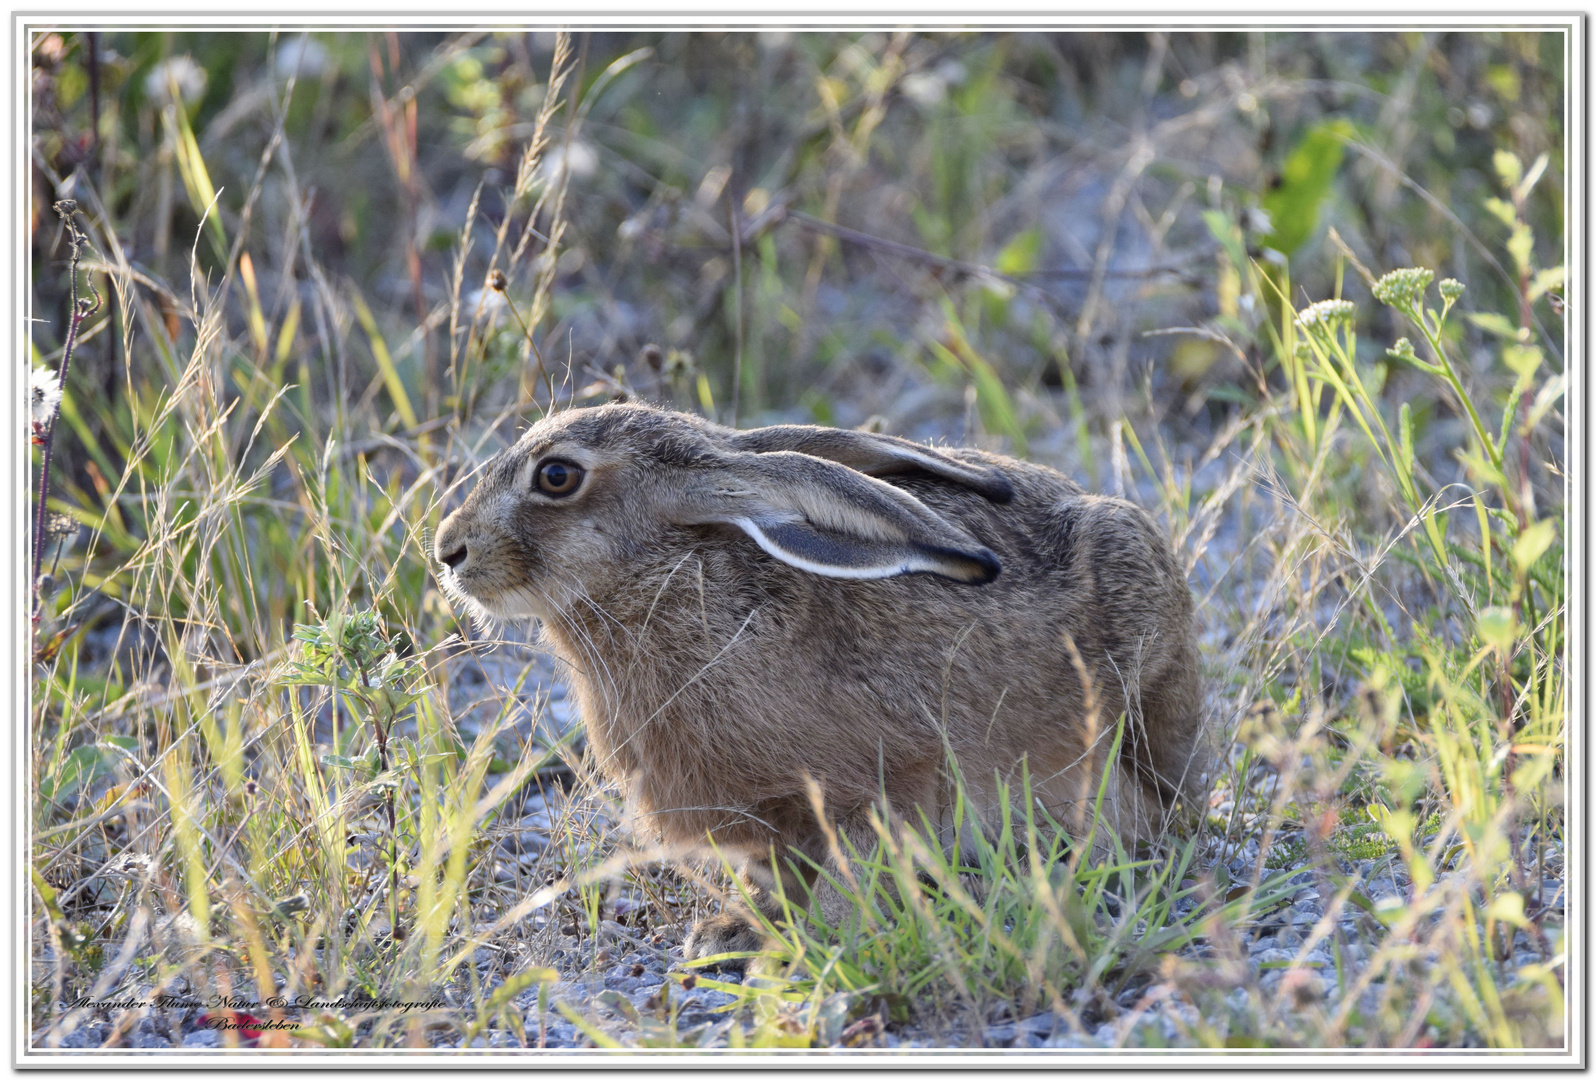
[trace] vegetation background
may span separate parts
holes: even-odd
[[[35,462],[51,454],[49,507],[40,515],[30,737],[33,1031],[39,1045],[161,1045],[195,1021],[68,1007],[132,984],[165,992],[445,1000],[436,1010],[297,1011],[293,1045],[539,1045],[562,1018],[597,1045],[856,1045],[911,1035],[958,1045],[992,1043],[990,1023],[1048,1012],[1060,1026],[1140,1045],[1561,1046],[1562,1017],[1564,57],[1561,32],[1459,33],[324,33],[38,32],[32,46],[32,366],[64,374],[62,394],[35,375]],[[721,1010],[689,1025],[680,970],[647,999],[560,996],[638,942],[669,945],[725,883],[657,866],[615,832],[613,796],[594,783],[545,657],[462,624],[432,580],[428,539],[473,469],[542,409],[626,395],[738,423],[816,422],[985,445],[1045,462],[1160,513],[1190,571],[1205,637],[1216,739],[1229,750],[1208,809],[1166,856],[1088,864],[1030,819],[980,853],[984,892],[929,850],[861,851],[855,926],[783,925],[763,979],[714,982]],[[1252,943],[1268,932],[1282,955],[1260,962]],[[244,1031],[247,1043],[289,1045],[288,1034]]]

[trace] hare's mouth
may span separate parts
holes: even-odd
[[[546,606],[535,590],[525,587],[491,587],[455,570],[447,569],[437,577],[449,598],[466,609],[478,623],[494,623],[507,620],[547,617]]]

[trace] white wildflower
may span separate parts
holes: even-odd
[[[598,168],[598,157],[594,150],[583,142],[577,141],[567,146],[557,146],[552,148],[544,159],[543,170],[547,182],[551,185],[559,183],[563,170],[568,166],[573,177],[579,179],[591,176]]]
[[[173,101],[172,90],[174,86],[183,102],[190,103],[197,101],[204,91],[208,80],[207,72],[190,56],[185,54],[167,58],[154,66],[147,75],[145,82],[145,91],[150,98],[164,104]]]
[[[1306,328],[1321,325],[1333,328],[1337,323],[1350,320],[1355,316],[1356,308],[1352,301],[1331,299],[1317,302],[1302,310],[1297,316],[1298,325]]]
[[[62,398],[62,391],[58,375],[51,369],[41,366],[33,370],[31,380],[31,413],[33,424],[47,427],[53,419]]]
[[[474,290],[464,298],[463,308],[474,318],[480,315],[488,317],[489,321],[506,306],[505,293],[489,288]]]
[[[273,66],[278,77],[285,78],[296,75],[300,78],[309,78],[321,75],[325,68],[328,54],[325,46],[305,33],[284,43],[278,50]]]
[[[943,101],[946,95],[947,83],[939,74],[926,72],[917,72],[905,77],[900,84],[903,94],[916,104],[924,108],[931,108]]]

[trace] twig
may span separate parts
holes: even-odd
[[[70,280],[71,312],[58,379],[64,390],[81,323],[100,308],[101,298],[90,277],[87,283],[93,299],[78,296],[78,276],[82,247],[89,241],[75,221],[77,202],[69,199],[56,202],[53,207],[67,227],[71,247]],[[48,493],[54,434],[60,403],[58,398],[42,433],[38,437],[42,447],[42,456],[33,551],[33,575],[34,609],[32,620],[37,626],[42,610],[42,600],[38,588],[42,568],[44,539],[46,531]]]

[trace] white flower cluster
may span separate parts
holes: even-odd
[[[1376,298],[1387,305],[1398,307],[1412,305],[1420,298],[1434,277],[1433,271],[1422,268],[1405,268],[1389,272],[1376,283],[1372,290]]]
[[[31,380],[31,419],[35,426],[42,428],[48,427],[53,420],[62,398],[62,391],[58,375],[52,369],[40,366],[33,370]]]
[[[1352,320],[1356,313],[1356,307],[1351,301],[1334,299],[1316,302],[1299,312],[1296,320],[1298,325],[1304,328],[1322,326],[1333,328],[1339,322]]]

